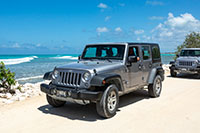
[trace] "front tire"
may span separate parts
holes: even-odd
[[[60,107],[62,106],[67,102],[63,101],[57,100],[48,95],[46,95],[46,98],[49,104],[54,107]]]
[[[148,90],[149,96],[155,98],[160,96],[162,88],[162,80],[160,75],[157,75],[154,80],[152,85],[151,83],[148,87]]]
[[[100,101],[97,101],[96,106],[97,112],[101,117],[106,118],[110,118],[114,116],[115,115],[118,108],[119,101],[118,88],[113,84],[112,84],[108,86],[104,92],[102,98],[101,97]]]
[[[170,73],[171,77],[176,77],[177,75],[177,73],[173,70],[175,69],[170,69]]]

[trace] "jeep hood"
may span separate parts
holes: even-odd
[[[70,63],[66,65],[57,67],[59,69],[65,69],[80,70],[84,70],[93,71],[95,69],[97,73],[99,73],[116,69],[118,69],[118,68],[123,66],[123,63],[119,61],[107,62],[109,61],[78,61],[80,62],[76,62]]]
[[[200,57],[194,57],[190,56],[186,56],[184,57],[180,57],[175,60],[179,61],[200,61]]]

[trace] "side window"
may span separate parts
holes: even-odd
[[[138,49],[137,47],[129,47],[129,52],[128,56],[134,56],[138,57],[139,56]]]
[[[160,61],[160,51],[158,46],[152,46],[152,54],[153,62]]]
[[[149,46],[142,46],[142,50],[143,60],[147,60],[150,59],[150,53]]]

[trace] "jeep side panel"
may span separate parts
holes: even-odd
[[[161,77],[163,82],[164,78],[164,71],[162,67],[160,66],[156,68],[154,68],[152,69],[148,78],[148,81],[146,81],[150,84],[152,84],[156,75],[159,74]]]

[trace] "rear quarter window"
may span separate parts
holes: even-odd
[[[160,62],[161,60],[159,47],[155,45],[156,46],[152,46],[151,50],[152,48],[152,56],[153,62]]]

